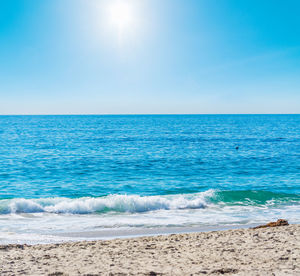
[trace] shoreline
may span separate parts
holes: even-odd
[[[22,235],[23,234],[18,233],[15,238],[10,237],[10,239],[0,237],[0,245],[39,245],[72,242],[97,241],[102,240],[124,239],[133,238],[177,234],[186,234],[202,232],[216,231],[220,231],[251,228],[260,225],[257,223],[253,223],[249,224],[220,225],[210,226],[206,225],[196,226],[149,227],[146,228],[142,227],[125,227],[96,230],[84,231],[78,231],[58,233],[44,233],[43,235],[31,233]],[[29,234],[29,238],[25,236]]]
[[[252,223],[254,224],[238,225],[227,225],[205,226],[194,226],[160,227],[141,228],[125,229],[114,229],[93,231],[75,232],[70,232],[58,234],[55,234],[55,236],[69,238],[79,238],[83,240],[92,241],[93,239],[98,240],[124,239],[129,238],[147,237],[163,235],[180,234],[185,234],[205,232],[216,231],[221,231],[239,229],[246,229],[254,227],[260,225],[259,223]]]
[[[33,245],[0,245],[0,275],[6,275],[129,275],[219,275],[223,274],[230,275],[268,275],[274,273],[281,275],[295,275],[300,273],[300,224],[293,225],[258,229],[238,229],[219,231],[164,235],[120,239],[61,243],[57,244]]]

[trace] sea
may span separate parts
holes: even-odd
[[[292,223],[300,223],[300,115],[62,115],[48,116],[0,116],[0,244],[19,243],[53,243],[74,240],[85,240],[139,235],[248,227],[283,218]]]

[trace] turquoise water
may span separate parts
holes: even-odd
[[[24,239],[20,235],[26,234],[27,241],[42,235],[54,235],[71,231],[84,231],[108,229],[212,225],[229,225],[258,223],[283,217],[295,223],[300,221],[300,115],[133,115],[123,116],[0,116],[0,241],[7,242],[9,234],[13,241]]]

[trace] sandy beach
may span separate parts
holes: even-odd
[[[230,275],[300,275],[300,224],[279,227],[256,229],[244,229],[198,233],[166,235],[125,239],[116,239],[108,241],[96,241],[41,245],[1,245],[0,250],[0,275],[7,275],[219,275],[223,274]]]

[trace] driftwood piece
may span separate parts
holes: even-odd
[[[271,222],[264,225],[260,225],[260,226],[253,227],[253,229],[257,229],[262,228],[272,227],[285,226],[289,225],[288,221],[283,219],[279,219],[275,222]]]

